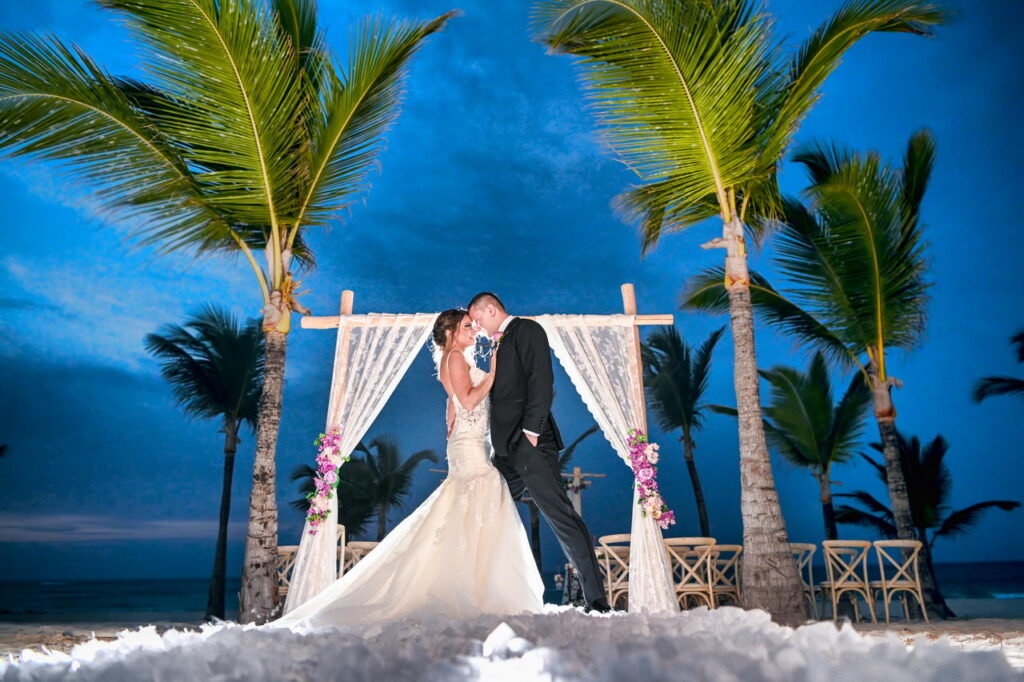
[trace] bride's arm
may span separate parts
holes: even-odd
[[[469,372],[469,365],[458,351],[454,351],[449,355],[448,368],[452,389],[464,409],[469,410],[475,409],[490,390],[494,380],[494,373],[489,373],[483,381],[477,386],[473,388]]]

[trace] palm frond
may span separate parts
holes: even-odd
[[[163,132],[188,148],[191,162],[208,169],[198,175],[213,203],[227,207],[239,222],[270,226],[275,233],[279,216],[295,216],[301,178],[294,170],[294,150],[303,146],[302,129],[294,122],[308,117],[301,74],[296,71],[291,42],[284,40],[267,5],[249,0],[98,0],[101,5],[121,13],[135,36],[152,49],[145,51],[144,67],[161,89],[190,106],[163,120]]]
[[[903,170],[889,167],[874,153],[861,154],[822,145],[802,149],[795,158],[810,169],[813,183],[806,192],[814,204],[814,213],[793,202],[778,245],[780,269],[798,285],[800,298],[809,311],[830,328],[842,334],[846,345],[860,352],[872,346],[882,355],[886,346],[910,349],[920,340],[925,323],[929,284],[925,279],[927,264],[922,228],[917,218],[921,197],[927,177],[930,138],[923,132],[910,140],[908,155],[918,167],[907,172],[917,176],[917,188],[906,188]],[[884,354],[879,374],[885,378]]]
[[[600,430],[600,427],[595,423],[582,433],[560,453],[558,460],[559,470],[563,472],[571,461],[574,454],[579,445],[585,440]]]
[[[843,367],[849,367],[857,362],[855,355],[830,329],[781,291],[775,289],[766,278],[755,271],[750,271],[750,290],[752,302],[757,313],[769,323],[795,336],[803,342],[823,351],[829,359]],[[724,267],[717,266],[706,269],[689,279],[680,299],[680,309],[690,309],[719,314],[729,311],[728,293],[724,285],[725,275]]]
[[[455,13],[449,12],[431,21],[420,23],[400,22],[377,19],[364,21],[356,29],[347,67],[342,73],[332,68],[327,77],[323,96],[314,115],[317,122],[310,152],[309,181],[297,210],[296,223],[323,224],[337,211],[348,205],[357,193],[365,189],[369,172],[375,167],[384,134],[398,116],[403,92],[403,82],[409,62],[428,36],[442,29]]]
[[[853,455],[855,446],[859,442],[872,398],[870,390],[860,373],[854,373],[846,391],[834,410],[831,431],[828,438],[829,447],[831,452],[831,462],[847,462]]]
[[[671,179],[672,190],[645,202],[662,215],[672,215],[675,230],[707,214],[708,198],[714,196],[720,212],[731,214],[725,188],[739,186],[754,174],[757,155],[751,127],[753,99],[750,95],[766,71],[770,45],[765,15],[754,12],[752,2],[702,3],[654,3],[643,0],[547,0],[535,3],[533,17],[540,39],[552,51],[578,56],[584,91],[592,103],[605,140],[646,183]],[[623,205],[643,208],[635,193],[622,200]],[[648,242],[656,236],[655,221],[647,221]]]
[[[942,537],[950,537],[962,534],[977,523],[986,510],[995,508],[1010,512],[1020,507],[1020,501],[997,500],[981,502],[953,512],[948,515],[934,533],[933,538]]]
[[[1011,344],[1017,345],[1017,358],[1018,362],[1024,362],[1024,329],[1014,335],[1011,339]]]
[[[63,170],[88,183],[102,208],[118,219],[145,218],[131,223],[134,230],[144,235],[165,230],[190,230],[198,236],[194,243],[209,249],[225,248],[231,239],[223,217],[202,198],[200,188],[184,157],[164,132],[158,129],[132,98],[133,89],[125,87],[125,80],[111,77],[77,47],[69,47],[55,37],[0,32],[0,147],[7,155],[57,162]]]
[[[913,0],[852,0],[845,3],[840,10],[824,21],[809,39],[804,42],[793,56],[784,75],[771,83],[773,87],[763,96],[764,108],[775,115],[768,116],[764,134],[762,165],[768,168],[782,156],[793,134],[818,98],[821,85],[839,64],[843,54],[862,37],[873,32],[899,32],[930,36],[932,27],[945,23],[951,15],[936,3]]]
[[[177,400],[189,414],[199,417],[223,416],[246,422],[255,427],[264,371],[264,337],[260,322],[255,320],[244,323],[235,319],[226,309],[207,304],[189,318],[184,326],[167,325],[158,333],[146,335],[144,343],[148,351],[162,361],[161,373],[171,386]]]
[[[972,397],[974,401],[979,403],[990,397],[1002,395],[1015,395],[1024,397],[1024,380],[1013,377],[999,376],[989,376],[981,379],[976,383],[972,392]]]
[[[856,525],[873,529],[881,536],[885,538],[895,538],[897,534],[894,525],[885,518],[871,514],[863,510],[847,505],[841,505],[836,508],[836,522],[840,524]]]

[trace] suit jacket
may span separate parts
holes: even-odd
[[[551,411],[553,396],[553,375],[550,348],[545,332],[538,322],[516,317],[509,324],[500,345],[497,361],[495,381],[491,393],[491,441],[497,456],[507,456],[514,451],[525,429],[539,434],[539,444],[553,444],[560,451],[564,445]]]

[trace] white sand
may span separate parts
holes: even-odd
[[[57,651],[26,650],[0,664],[0,678],[7,682],[19,680],[280,680],[365,680],[370,681],[484,679],[655,682],[659,680],[798,680],[829,682],[928,680],[1023,680],[1024,676],[1010,665],[1024,666],[1023,622],[1010,620],[958,621],[927,626],[862,626],[860,634],[848,625],[838,629],[827,621],[794,629],[773,625],[765,612],[726,608],[659,616],[629,614],[589,615],[564,607],[552,607],[546,614],[453,621],[418,622],[349,629],[330,628],[301,632],[244,627],[231,623],[203,627],[201,632],[150,627],[117,633],[109,625],[96,629],[97,638]],[[12,638],[59,637],[67,644],[89,626],[80,623],[66,634],[55,626],[3,626],[0,638],[9,649]]]

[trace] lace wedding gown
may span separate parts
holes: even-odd
[[[510,614],[542,611],[543,583],[535,563],[524,528],[505,481],[491,463],[488,433],[490,396],[485,397],[474,410],[465,410],[455,397],[456,420],[447,445],[448,476],[432,494],[344,576],[269,626],[289,626],[302,622],[313,626],[370,624],[410,617],[444,617],[461,618],[482,614]],[[473,386],[478,385],[487,374],[471,364],[470,375]]]

